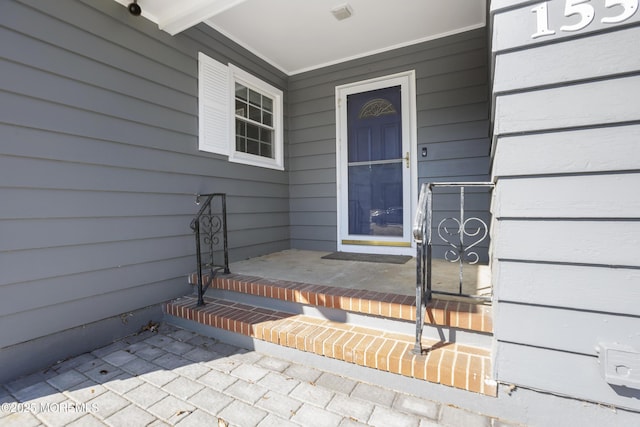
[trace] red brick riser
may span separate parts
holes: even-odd
[[[189,296],[166,304],[165,311],[171,315],[275,344],[375,369],[496,397],[497,387],[491,379],[491,358],[488,350],[455,344],[423,340],[423,347],[431,349],[424,355],[415,355],[411,353],[415,339],[408,335],[392,333],[305,316],[275,311],[220,299],[205,299],[206,305],[197,308],[197,298]]]
[[[415,296],[409,296],[396,294],[309,284],[233,274],[216,277],[209,287],[213,288],[304,304],[415,322],[416,316],[416,307]],[[427,306],[425,324],[450,327],[485,333],[493,333],[492,306],[457,301],[433,299]],[[197,284],[197,275],[193,274],[189,278],[189,283]],[[209,280],[205,278],[205,283]]]
[[[165,304],[165,311],[171,315],[275,344],[388,372],[496,397],[497,387],[492,378],[491,355],[489,350],[456,344],[423,339],[423,348],[430,350],[424,355],[415,355],[410,351],[414,348],[415,337],[267,309],[230,301],[206,298],[206,306],[197,307],[197,298],[190,296]],[[290,282],[237,275],[217,277],[210,287],[299,303],[407,320],[415,322],[415,299],[406,296]],[[458,302],[434,301],[429,305],[426,323],[491,332],[491,307]]]

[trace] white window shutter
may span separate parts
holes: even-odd
[[[229,115],[231,110],[229,106],[229,79],[227,66],[199,52],[198,59],[198,90],[199,118],[199,150],[225,155],[229,155]]]

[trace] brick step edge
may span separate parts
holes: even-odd
[[[330,308],[414,322],[416,318],[416,305],[415,296],[404,295],[322,285],[318,285],[235,274],[216,276],[212,282],[206,275],[202,280],[211,288],[282,300],[297,303]],[[434,299],[426,306],[425,325],[443,326],[484,333],[493,334],[492,306],[488,305],[441,299]],[[198,284],[197,274],[193,273],[189,277],[189,284]]]
[[[266,309],[226,300],[205,298],[205,306],[197,307],[197,298],[189,296],[166,303],[164,309],[167,314],[275,344],[379,370],[440,384],[495,397],[497,393],[497,385],[491,378],[491,354],[488,350],[451,343],[423,340],[423,348],[430,349],[424,356],[411,353],[414,343],[414,337],[299,315]]]

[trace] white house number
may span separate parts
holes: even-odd
[[[594,7],[590,4],[591,0],[565,0],[564,17],[570,17],[576,15],[580,18],[578,22],[574,24],[561,26],[559,30],[565,32],[572,32],[582,30],[592,23],[596,14]],[[600,22],[606,24],[613,24],[620,23],[632,17],[638,9],[639,0],[604,0],[604,4],[605,8],[612,8],[619,5],[622,9],[618,15],[602,17]],[[552,35],[557,32],[549,28],[548,17],[548,1],[535,6],[531,11],[536,14],[537,30],[531,37],[535,39],[541,37]]]

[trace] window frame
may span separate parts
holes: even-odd
[[[283,93],[282,91],[234,65],[230,63],[228,64],[229,74],[229,161],[237,163],[280,170],[284,170],[283,139]],[[246,87],[272,99],[273,101],[273,123],[272,158],[265,157],[236,150],[236,135],[235,90],[236,82]]]

